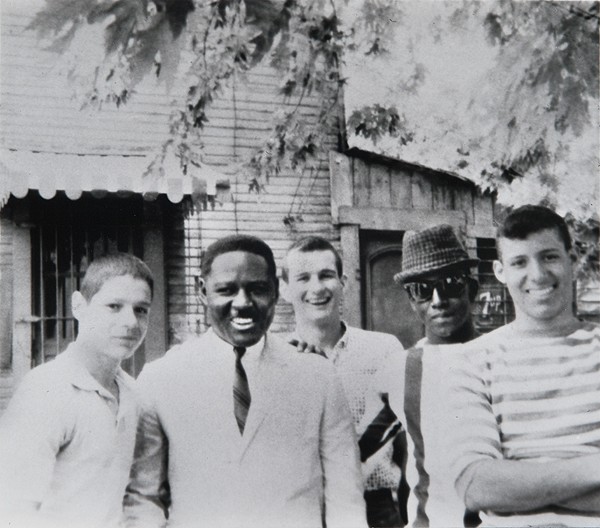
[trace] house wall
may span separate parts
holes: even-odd
[[[171,97],[165,93],[164,85],[157,85],[152,79],[136,87],[136,94],[128,103],[117,107],[111,103],[103,103],[100,110],[92,105],[82,108],[84,99],[72,97],[76,92],[82,94],[89,86],[69,78],[67,74],[69,63],[38,40],[34,31],[26,29],[34,13],[31,3],[14,1],[2,3],[0,42],[2,61],[0,118],[2,122],[3,147],[37,151],[82,154],[138,155],[147,153],[158,147],[167,132]],[[95,48],[92,42],[88,49],[81,49],[80,63],[97,60],[85,54]],[[102,51],[102,40],[96,48]]]

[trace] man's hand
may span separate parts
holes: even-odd
[[[312,353],[317,354],[323,357],[327,358],[325,353],[319,346],[309,344],[306,342],[298,339],[292,338],[287,342],[296,348],[297,352],[302,353]]]

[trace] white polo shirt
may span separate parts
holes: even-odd
[[[119,368],[116,380],[119,390],[119,402],[75,360],[75,345],[71,344],[66,351],[50,362],[34,369],[26,375],[0,420],[0,510],[10,510],[24,500],[40,503],[40,509],[35,518],[27,517],[36,526],[46,523],[63,526],[108,527],[117,526],[121,518],[122,502],[133,457],[138,414],[138,403],[134,392],[132,378]]]

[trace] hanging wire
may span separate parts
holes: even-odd
[[[302,172],[299,177],[297,185],[294,193],[292,197],[292,202],[291,202],[287,217],[290,218],[293,214],[294,206],[298,197],[303,178],[304,178],[304,174],[306,170],[306,167],[303,167]]]
[[[234,210],[234,219],[235,233],[237,234],[239,233],[238,214],[237,196],[239,191],[238,184],[238,176],[236,172],[235,179],[235,191],[232,195],[232,199]]]
[[[310,182],[308,193],[305,194],[303,200],[300,204],[298,208],[298,214],[300,214],[308,201],[312,194],[313,189],[319,173],[321,162],[321,160],[319,160],[317,169],[315,171],[315,167],[311,166],[310,171],[311,171]]]

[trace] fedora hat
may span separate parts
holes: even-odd
[[[402,271],[393,276],[397,283],[403,284],[429,273],[441,271],[455,267],[473,267],[480,261],[470,257],[450,225],[443,224],[419,231],[407,231],[403,237],[402,258]]]

